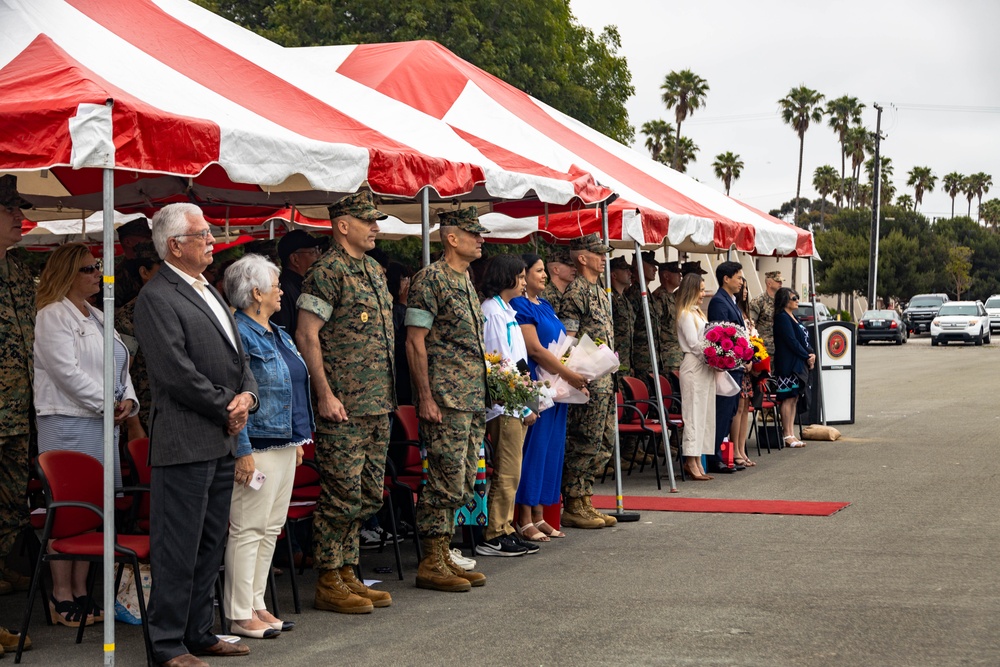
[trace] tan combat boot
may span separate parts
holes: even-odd
[[[565,499],[566,502],[561,517],[561,524],[568,527],[590,529],[602,528],[606,525],[603,519],[589,513],[584,506],[582,498],[574,498],[570,497]]]
[[[314,608],[342,613],[371,613],[373,609],[373,604],[371,600],[355,594],[350,590],[342,579],[339,570],[323,570],[320,575],[316,587],[314,602]]]
[[[440,537],[422,538],[422,548],[424,557],[419,564],[416,579],[416,587],[449,592],[465,592],[471,590],[471,585],[470,581],[453,573],[441,554]]]
[[[453,574],[468,581],[472,587],[480,587],[485,585],[486,577],[484,574],[470,570],[465,570],[452,561],[450,551],[450,541],[448,537],[442,537],[438,543],[439,551],[446,566]]]
[[[603,513],[595,509],[592,504],[592,495],[587,495],[582,498],[584,507],[587,512],[599,519],[603,522],[605,527],[614,527],[617,523],[617,519],[614,517]]]
[[[391,594],[385,591],[377,590],[368,587],[361,581],[357,579],[353,566],[349,565],[345,565],[338,571],[341,579],[349,591],[356,595],[371,601],[373,607],[380,608],[387,607],[392,604]]]

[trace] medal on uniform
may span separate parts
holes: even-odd
[[[366,323],[368,321],[369,317],[367,312],[362,312],[360,316],[361,321],[362,323]]]

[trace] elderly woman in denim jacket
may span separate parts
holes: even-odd
[[[238,439],[237,468],[256,471],[247,484],[235,486],[232,499],[229,534],[225,560],[225,600],[232,622],[229,632],[246,637],[270,638],[292,628],[294,623],[281,621],[266,610],[264,595],[276,540],[284,524],[289,505],[296,466],[302,463],[303,445],[312,442],[313,420],[307,367],[289,335],[268,319],[282,307],[278,268],[264,256],[249,254],[228,267],[225,276],[225,291],[230,304],[236,308],[235,318],[243,346],[250,358],[250,366],[259,387],[260,409],[252,415]]]

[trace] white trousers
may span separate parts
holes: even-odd
[[[267,609],[264,597],[276,541],[285,523],[294,479],[297,447],[292,446],[253,453],[255,468],[267,476],[263,485],[258,491],[239,484],[234,485],[231,507],[229,535],[225,555],[225,604],[229,618],[237,620],[250,619],[253,611]]]
[[[715,453],[716,371],[703,362],[697,354],[685,353],[680,368],[679,374],[682,408],[682,416],[684,423],[682,451],[684,456],[693,457],[704,455],[711,455]]]

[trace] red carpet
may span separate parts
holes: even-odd
[[[624,496],[624,506],[626,510],[645,511],[665,511],[688,512],[765,514],[784,515],[830,516],[848,506],[849,502],[825,502],[803,501],[694,498],[670,496]],[[616,504],[614,496],[594,495],[592,499],[595,508],[614,511]]]

